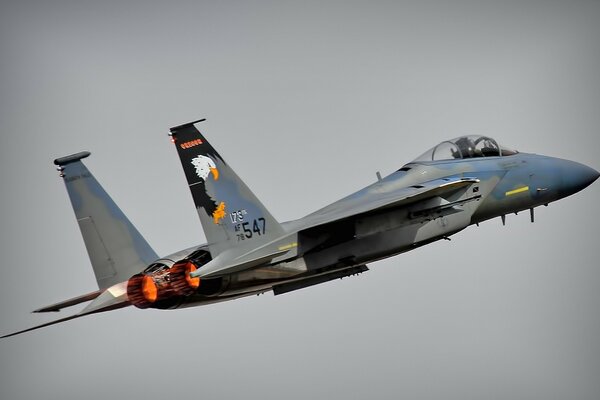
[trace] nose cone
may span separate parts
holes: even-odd
[[[585,188],[595,181],[600,175],[600,173],[594,169],[582,164],[573,161],[561,160],[560,171],[564,195],[568,195],[573,194]]]

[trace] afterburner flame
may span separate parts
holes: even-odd
[[[144,298],[148,301],[152,303],[156,301],[158,297],[158,289],[154,281],[151,276],[147,275],[142,278],[142,291]]]
[[[164,300],[177,300],[177,297],[193,295],[200,285],[201,281],[197,276],[196,278],[189,276],[192,272],[197,270],[197,266],[190,260],[185,259],[175,263],[170,269],[167,265],[161,264],[154,264],[150,266],[142,273],[132,276],[127,283],[127,292],[128,298],[131,304],[139,308],[160,307],[164,306]]]
[[[182,260],[173,265],[171,269],[171,285],[175,292],[181,295],[186,296],[193,294],[200,285],[201,281],[200,278],[194,278],[189,275],[198,268],[192,261],[186,260]]]
[[[190,276],[191,273],[197,270],[197,268],[192,262],[188,262],[185,267],[185,278],[188,285],[192,288],[196,289],[199,287],[200,283],[200,279],[199,277],[195,277],[195,278]]]
[[[165,265],[152,265],[142,273],[134,275],[128,280],[127,291],[129,301],[135,306],[139,308],[144,308],[153,307],[159,302],[173,297],[177,295],[171,286],[170,281],[170,269]]]
[[[144,309],[149,307],[153,304],[146,299],[145,295],[142,288],[144,279],[146,276],[142,274],[136,274],[129,279],[127,285],[127,294],[129,302],[136,307]]]

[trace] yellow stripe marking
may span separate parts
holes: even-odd
[[[297,247],[298,245],[295,241],[294,243],[290,243],[286,245],[281,246],[277,249],[282,250],[288,250],[292,248]]]
[[[509,191],[508,190],[505,194],[505,196],[509,196],[523,192],[527,191],[529,190],[529,186],[526,186],[524,187],[519,188]]]

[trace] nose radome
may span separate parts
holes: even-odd
[[[598,171],[583,164],[572,161],[562,160],[561,170],[562,180],[565,191],[570,192],[569,194],[575,193],[585,188],[595,181],[600,175]]]

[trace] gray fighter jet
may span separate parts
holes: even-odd
[[[596,170],[575,162],[540,155],[521,153],[499,145],[494,139],[484,136],[465,136],[439,144],[397,171],[365,188],[300,219],[281,223],[276,220],[197,129],[200,120],[171,128],[170,135],[179,156],[208,243],[159,257],[96,180],[81,161],[91,153],[83,152],[56,159],[55,163],[65,183],[95,274],[99,290],[36,310],[40,312],[56,311],[84,302],[90,302],[81,312],[52,322],[3,336],[7,337],[74,318],[124,307],[171,309],[209,304],[272,291],[277,295],[367,271],[367,263],[395,255],[450,236],[469,226],[493,218],[529,209],[532,223],[535,208],[576,193],[594,182],[600,176]]]

